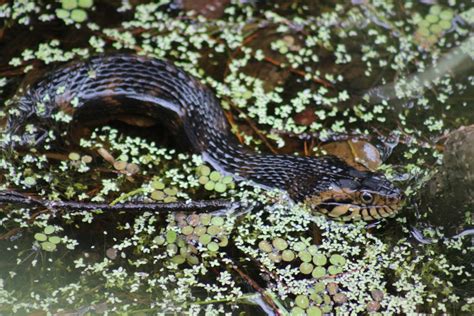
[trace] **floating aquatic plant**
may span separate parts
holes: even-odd
[[[86,21],[88,17],[86,9],[90,9],[93,5],[93,0],[61,0],[61,8],[56,9],[56,16],[61,19],[66,21],[71,20],[75,22],[80,23]]]
[[[34,235],[34,239],[39,242],[40,245],[43,250],[50,252],[52,252],[56,250],[58,244],[61,243],[61,239],[59,236],[53,235],[52,235],[56,230],[57,229],[53,226],[49,225],[44,228],[43,232],[39,232]]]
[[[30,313],[43,309],[106,310],[112,313],[154,312],[223,314],[262,298],[234,268],[262,280],[265,291],[279,308],[295,314],[318,315],[325,313],[367,313],[408,314],[420,311],[438,313],[456,305],[462,312],[472,313],[472,298],[456,295],[455,282],[469,279],[465,263],[455,262],[442,251],[455,251],[462,258],[470,249],[465,238],[445,243],[437,229],[426,233],[440,243],[418,247],[409,239],[407,211],[393,219],[387,234],[377,226],[369,233],[361,223],[338,224],[311,214],[300,205],[288,204],[281,192],[269,192],[239,182],[205,165],[200,157],[160,147],[150,140],[127,136],[107,126],[80,140],[80,148],[68,149],[67,154],[53,155],[55,141],[66,135],[67,128],[52,129],[40,151],[1,153],[0,168],[3,189],[21,189],[51,200],[66,199],[109,203],[131,201],[167,201],[223,197],[257,207],[244,210],[238,219],[209,214],[194,214],[161,216],[147,212],[133,215],[121,213],[107,214],[100,210],[71,212],[4,206],[0,219],[6,264],[8,272],[0,276],[0,303],[7,313]],[[122,23],[104,28],[88,14],[97,1],[60,1],[60,9],[28,0],[0,4],[0,16],[6,19],[5,36],[10,25],[28,25],[28,37],[56,16],[84,26],[85,37],[78,48],[59,40],[42,40],[6,61],[18,73],[31,72],[38,64],[50,64],[121,48],[172,60],[211,87],[236,123],[232,126],[243,142],[261,151],[273,150],[312,155],[318,142],[336,133],[364,135],[385,134],[385,129],[397,129],[402,142],[400,154],[382,166],[388,174],[404,173],[411,179],[406,194],[416,193],[419,180],[428,178],[433,165],[441,161],[441,153],[427,139],[437,139],[453,125],[469,122],[465,93],[472,88],[472,83],[455,81],[447,72],[426,92],[415,86],[416,98],[409,105],[384,100],[374,105],[358,95],[365,88],[397,80],[396,93],[402,98],[409,96],[405,74],[422,72],[470,35],[467,26],[455,24],[459,10],[466,20],[469,12],[461,2],[429,6],[411,1],[400,3],[401,13],[391,1],[378,1],[368,4],[324,4],[316,10],[311,2],[289,3],[291,11],[271,4],[262,9],[249,2],[234,2],[225,9],[225,16],[211,21],[169,9],[165,1],[140,4],[124,1],[117,12],[129,11]],[[72,263],[59,256],[44,264],[22,250],[31,248],[30,230],[37,244],[60,241],[74,258]],[[23,282],[21,268],[30,264],[46,269],[36,269],[26,294],[15,290],[14,285]],[[47,234],[45,230],[53,218],[69,229]],[[62,111],[54,117],[59,127],[73,118]],[[8,98],[3,85],[18,81],[0,77],[2,96]],[[60,254],[60,247],[48,245],[43,250]],[[0,114],[15,113],[12,101]],[[418,38],[432,41],[428,53]],[[56,275],[67,272],[68,280],[58,280]],[[65,26],[65,34],[77,31],[74,27]],[[99,302],[85,307],[83,302]]]

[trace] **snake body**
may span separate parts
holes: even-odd
[[[213,92],[194,78],[168,61],[129,54],[95,56],[90,59],[64,64],[28,88],[16,101],[13,113],[9,117],[7,130],[10,143],[31,146],[42,142],[44,134],[56,129],[58,117],[65,116],[75,118],[90,119],[112,115],[136,114],[158,119],[165,109],[177,115],[194,150],[202,154],[204,160],[220,171],[236,175],[266,187],[285,190],[294,201],[307,203],[312,209],[343,220],[359,219],[370,220],[392,215],[400,208],[401,192],[382,175],[366,171],[359,171],[334,156],[312,157],[258,153],[249,150],[239,143],[231,132],[223,111]]]

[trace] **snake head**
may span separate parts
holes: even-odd
[[[368,221],[380,219],[386,217],[393,217],[403,205],[404,199],[403,193],[381,174],[349,168],[346,172],[337,179],[333,179],[324,187],[306,197],[305,202],[312,210],[325,214],[329,217],[345,221],[354,220],[363,220]]]

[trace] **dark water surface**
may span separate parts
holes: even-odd
[[[232,1],[95,1],[84,1],[17,1],[0,4],[0,110],[2,123],[15,111],[15,97],[31,84],[66,61],[121,51],[169,59],[215,90],[238,140],[258,151],[307,155],[321,154],[322,150],[345,157],[359,168],[377,167],[407,193],[406,205],[397,216],[377,223],[339,223],[291,204],[284,195],[269,192],[207,170],[197,156],[193,156],[180,125],[166,115],[160,123],[141,117],[99,117],[66,124],[67,117],[56,117],[65,134],[30,150],[3,149],[0,158],[0,183],[2,192],[15,192],[38,199],[89,203],[178,201],[219,199],[240,201],[245,206],[233,211],[234,216],[175,213],[123,212],[22,205],[14,203],[1,204],[0,217],[0,315],[42,315],[48,312],[63,315],[101,314],[105,312],[139,315],[166,313],[189,314],[360,314],[470,314],[474,313],[472,210],[474,123],[472,7],[468,1],[433,2],[429,1]]]

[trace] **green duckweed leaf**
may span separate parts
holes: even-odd
[[[263,240],[261,241],[260,241],[258,245],[259,249],[263,251],[264,252],[268,252],[266,253],[272,252],[273,248],[271,244],[268,242]]]
[[[315,268],[314,269],[312,272],[312,276],[315,278],[321,278],[325,276],[326,274],[326,269],[323,267],[319,267],[319,266]]]
[[[298,255],[300,259],[304,262],[311,262],[312,258],[311,254],[308,251],[304,250],[305,251],[300,251]]]
[[[324,266],[327,262],[327,258],[324,254],[318,253],[313,256],[313,263],[317,265],[318,266]]]
[[[215,186],[214,190],[219,193],[221,193],[225,192],[227,188],[226,185],[220,182],[217,182],[215,185]]]
[[[341,273],[342,273],[342,269],[338,266],[331,265],[330,267],[329,265],[328,272],[329,274],[334,275]]]
[[[210,181],[206,183],[204,187],[206,190],[210,191],[214,190],[215,186],[215,182],[211,181]]]
[[[287,249],[282,252],[282,259],[287,262],[290,262],[294,260],[295,258],[295,253],[291,250],[290,250]]]
[[[151,193],[151,198],[155,200],[158,200],[159,201],[164,199],[165,197],[165,193],[162,191],[161,191],[156,190]]]
[[[219,245],[215,242],[211,242],[207,244],[207,248],[211,251],[213,252],[217,252],[219,249]]]
[[[91,8],[93,5],[93,0],[78,0],[78,6],[84,8]]]
[[[312,306],[307,309],[306,314],[308,316],[321,316],[322,314],[322,312],[320,308],[316,306]]]
[[[48,241],[54,244],[59,244],[61,242],[61,238],[57,236],[52,236],[48,238]]]
[[[194,229],[192,226],[185,226],[181,228],[181,230],[182,234],[187,235],[191,235],[193,233]]]
[[[77,0],[61,0],[61,4],[63,9],[67,10],[71,10],[77,8],[78,3]]]
[[[46,226],[44,229],[44,233],[47,234],[51,234],[55,232],[55,227],[50,225]]]
[[[77,161],[81,159],[79,158],[81,158],[79,153],[74,152],[70,152],[72,153],[69,153],[68,158],[73,161]]]
[[[286,249],[288,246],[288,245],[287,241],[282,238],[276,237],[278,238],[273,239],[272,244],[275,248],[281,251]]]
[[[45,234],[41,233],[36,233],[34,236],[35,240],[40,241],[45,241],[47,240],[47,236]]]
[[[219,227],[223,225],[224,225],[224,218],[219,216],[216,216],[212,217],[211,221],[212,225],[219,226]]]
[[[301,263],[299,268],[301,273],[306,274],[311,274],[311,271],[312,273],[314,266],[310,263],[306,262],[302,262],[304,263]]]
[[[157,190],[163,190],[165,188],[165,184],[163,182],[156,180],[152,182],[152,187]]]
[[[63,9],[56,9],[55,12],[57,17],[61,19],[65,19],[69,18],[70,14],[71,13],[67,10]]]
[[[79,23],[83,22],[87,19],[87,15],[86,11],[85,11],[81,9],[73,9],[71,13],[71,19]],[[122,169],[117,169],[120,170],[124,170]]]
[[[206,245],[210,243],[212,238],[211,236],[207,234],[204,234],[199,237],[199,242],[204,245]]]
[[[305,315],[305,311],[301,308],[299,307],[296,307],[292,308],[292,309],[290,313],[291,316],[303,316]]]
[[[344,257],[338,254],[332,254],[329,260],[331,264],[335,265],[339,265],[340,266],[344,265],[346,261]]]
[[[303,309],[304,309],[308,308],[309,304],[309,300],[307,296],[303,295],[298,295],[295,299],[295,304],[299,307]]]
[[[52,251],[56,250],[56,245],[48,241],[44,241],[46,242],[42,242],[41,245],[42,249],[46,251],[52,252]]]
[[[302,242],[296,242],[293,246],[293,250],[297,251],[298,252],[302,251],[302,250],[306,249],[306,245]]]
[[[171,244],[175,242],[177,238],[177,235],[175,231],[170,230],[166,232],[166,239],[167,243]]]

